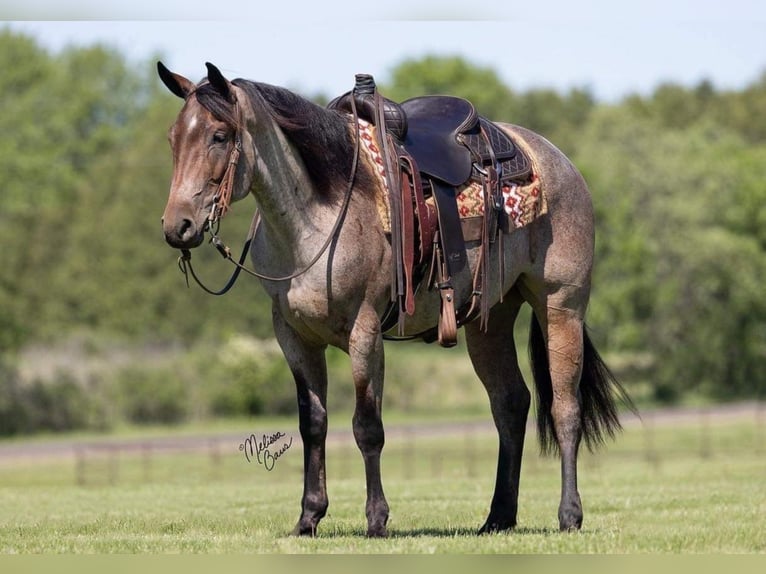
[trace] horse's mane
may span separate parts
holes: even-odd
[[[294,144],[302,159],[312,181],[321,195],[328,198],[334,197],[346,188],[351,170],[354,152],[354,141],[349,136],[349,119],[338,112],[324,108],[284,88],[237,78],[233,83],[245,92],[252,105],[265,107],[287,138]],[[233,105],[208,83],[203,83],[194,92],[199,103],[219,120],[238,128]],[[357,173],[357,186],[370,178],[360,161]],[[362,189],[369,189],[370,185],[360,185]]]

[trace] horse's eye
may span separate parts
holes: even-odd
[[[213,136],[213,142],[216,143],[224,143],[226,142],[228,138],[228,134],[226,132],[222,131],[216,131]]]

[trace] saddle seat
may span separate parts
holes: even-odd
[[[472,170],[472,160],[470,150],[458,140],[460,134],[478,131],[479,117],[473,105],[467,100],[458,97],[437,95],[419,97],[407,100],[400,104],[407,120],[407,132],[402,144],[409,154],[414,158],[421,173],[437,178],[452,186],[462,185],[470,178]]]
[[[413,98],[402,102],[401,107],[407,122],[407,129],[403,144],[408,153],[414,158],[420,171],[426,175],[440,180],[453,187],[465,184],[473,175],[474,164],[487,165],[494,163],[499,170],[498,176],[500,180],[522,179],[529,175],[530,167],[526,157],[520,153],[508,135],[492,122],[478,115],[472,103],[465,99],[453,96],[436,95]]]

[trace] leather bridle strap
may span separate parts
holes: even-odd
[[[208,228],[211,234],[210,241],[224,258],[232,262],[236,267],[228,282],[221,290],[214,291],[206,287],[197,276],[191,263],[191,251],[184,248],[178,261],[179,267],[188,280],[189,272],[198,285],[206,292],[213,295],[223,295],[231,289],[242,271],[263,280],[278,282],[293,279],[304,274],[315,265],[336,237],[345,219],[354,185],[358,166],[360,150],[360,128],[359,119],[354,99],[350,98],[355,131],[355,140],[353,160],[342,205],[334,225],[323,245],[309,263],[300,270],[285,276],[270,276],[248,268],[243,265],[256,231],[260,218],[259,212],[256,210],[239,260],[234,260],[229,247],[224,244],[213,230],[228,209],[231,198],[234,174],[241,149],[241,142],[238,134],[229,162],[211,211]],[[236,111],[239,107],[235,101]]]
[[[211,230],[219,225],[220,220],[229,210],[233,193],[234,176],[235,176],[242,148],[242,143],[240,135],[240,129],[238,125],[235,134],[234,146],[229,156],[229,161],[214,198],[212,207],[208,217],[208,229]],[[235,96],[234,103],[234,117],[239,119],[239,103]]]
[[[211,211],[208,217],[209,228],[212,229],[228,211],[231,203],[231,199],[233,191],[233,181],[242,147],[241,141],[238,137],[230,155],[228,164],[217,193],[216,193]]]

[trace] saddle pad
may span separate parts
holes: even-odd
[[[541,183],[535,174],[524,184],[512,183],[503,186],[504,209],[509,219],[510,229],[521,228],[547,212],[547,205]],[[390,233],[391,227],[387,185],[382,154],[378,148],[374,132],[376,127],[360,119],[360,129],[362,149],[365,153],[361,157],[368,165],[380,183],[379,192],[375,194],[377,210],[384,232]],[[483,188],[477,181],[458,188],[457,198],[458,211],[461,219],[469,219],[483,216],[484,211]],[[429,198],[426,203],[433,203],[433,199]],[[477,239],[465,237],[466,241]]]
[[[377,211],[383,228],[386,233],[390,233],[391,229],[391,220],[388,185],[385,173],[385,165],[382,151],[379,149],[375,132],[375,126],[360,118],[358,119],[361,148],[364,153],[360,155],[360,161],[366,161],[369,168],[375,176],[379,183],[378,190],[375,196]]]
[[[528,224],[541,215],[547,212],[547,206],[543,195],[538,177],[534,174],[530,181],[523,185],[512,183],[503,185],[502,190],[504,201],[504,210],[513,228],[520,228]],[[475,182],[461,188],[457,197],[458,210],[461,218],[482,217],[484,213],[483,187]]]

